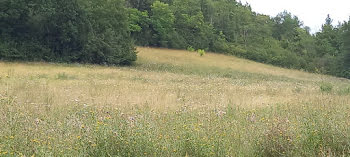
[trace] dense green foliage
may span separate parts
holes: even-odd
[[[63,0],[59,1],[53,0],[44,1],[32,0],[2,0],[0,4],[0,59],[7,60],[47,61],[70,62],[94,63],[101,64],[129,64],[136,59],[136,57],[130,36],[127,30],[128,24],[127,11],[122,0],[86,0],[82,1],[74,0]]]
[[[332,19],[328,16],[323,26],[321,31],[314,35],[310,33],[310,28],[303,26],[303,23],[295,16],[288,12],[284,11],[275,17],[271,17],[253,12],[248,4],[244,5],[234,0],[148,0],[144,1],[136,0],[128,0],[130,24],[128,29],[132,32],[132,36],[138,45],[184,49],[191,48],[234,55],[265,63],[291,68],[302,69],[313,72],[328,74],[350,78],[349,65],[350,56],[348,23],[343,23],[336,27],[332,26]]]
[[[7,60],[48,61],[108,64],[129,64],[136,59],[135,49],[132,42],[142,46],[164,47],[169,48],[202,50],[228,54],[282,67],[292,68],[350,78],[350,35],[348,22],[341,23],[337,26],[332,26],[332,20],[328,15],[320,33],[310,34],[310,28],[306,27],[297,17],[286,11],[272,17],[255,13],[248,4],[242,4],[234,0],[126,0],[94,0],[75,0],[71,1],[65,0],[58,1],[50,0],[45,2],[37,0],[2,0],[0,4],[0,59]]]

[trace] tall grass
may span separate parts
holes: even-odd
[[[140,51],[140,61],[133,67],[105,67],[90,65],[67,65],[36,63],[0,63],[0,156],[164,156],[306,156],[350,156],[350,96],[347,91],[348,81],[326,76],[317,76],[313,79],[305,79],[316,75],[298,72],[285,75],[285,70],[275,75],[269,67],[265,67],[266,74],[249,70],[239,70],[234,67],[211,64],[213,58],[220,57],[209,53],[205,57],[195,56],[200,60],[205,60],[208,64],[197,63],[196,57],[192,63],[175,57],[176,61],[155,58],[160,57],[168,58],[156,53],[148,52],[148,57]],[[332,90],[326,94],[321,88],[324,81],[332,85]],[[254,67],[255,63],[243,62],[241,64]],[[174,55],[170,51],[163,55]],[[186,53],[189,57],[193,57],[191,53]],[[156,59],[150,60],[151,56]]]
[[[149,156],[255,156],[345,156],[350,155],[350,137],[349,122],[350,110],[342,106],[333,105],[325,108],[315,105],[305,104],[304,108],[297,108],[286,105],[279,105],[266,109],[257,109],[252,110],[227,108],[223,111],[213,110],[197,110],[193,109],[176,111],[165,113],[156,112],[148,109],[142,109],[131,111],[124,111],[119,109],[107,107],[99,108],[80,105],[72,105],[59,108],[54,107],[43,111],[36,111],[36,106],[20,106],[12,97],[2,96],[1,101],[1,112],[0,145],[2,155],[21,155],[30,156],[34,154],[38,156]],[[346,109],[344,113],[339,113],[339,109]]]

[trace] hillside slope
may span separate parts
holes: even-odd
[[[350,155],[350,119],[350,80],[279,68],[229,56],[209,53],[202,57],[194,52],[149,48],[138,48],[140,58],[132,67],[109,67],[93,65],[34,63],[14,63],[0,62],[0,156],[10,154],[18,156],[95,156],[282,156],[342,156]]]
[[[233,56],[222,55],[215,53],[207,53],[204,57],[200,57],[196,52],[192,52],[180,50],[174,50],[154,48],[146,48],[138,47],[139,63],[145,60],[150,62],[159,63],[170,64],[178,66],[186,66],[209,67],[213,67],[223,69],[228,69],[233,70],[239,72],[260,74],[276,76],[282,76],[290,78],[299,80],[320,81],[327,79],[328,81],[335,80],[340,80],[333,77],[327,77],[323,75],[318,75],[297,70],[293,70],[281,68],[260,63],[244,59],[237,58]]]
[[[169,84],[174,84],[174,90],[183,91],[192,102],[194,97],[196,101],[206,104],[211,101],[206,100],[210,94],[214,99],[221,99],[216,101],[211,105],[220,104],[224,105],[233,104],[246,106],[255,106],[284,103],[299,104],[310,102],[322,102],[326,99],[331,99],[335,101],[350,103],[349,97],[344,97],[341,93],[349,87],[350,80],[328,76],[309,73],[296,70],[285,69],[238,58],[231,56],[209,53],[201,58],[197,53],[193,52],[178,50],[159,49],[149,48],[138,48],[139,54],[138,69],[143,69],[155,71],[161,71],[167,74],[171,73],[178,74],[171,79],[181,79],[190,78],[194,81],[187,80],[181,83],[175,82]],[[326,94],[320,91],[320,87],[324,84],[331,84],[334,88],[333,94]],[[185,83],[188,81],[188,86],[193,86],[183,89],[177,85]],[[196,89],[202,89],[199,91],[192,91]]]
[[[194,52],[151,48],[138,48],[139,59],[133,67],[105,67],[90,65],[68,65],[37,63],[0,63],[0,73],[3,81],[13,83],[12,93],[24,102],[34,98],[36,102],[41,102],[48,98],[39,98],[43,91],[37,89],[42,88],[48,95],[52,95],[55,104],[68,104],[71,100],[80,99],[83,103],[120,105],[129,104],[148,105],[155,108],[162,107],[176,108],[188,103],[212,107],[223,107],[229,104],[241,105],[245,107],[277,104],[282,103],[298,104],[308,102],[322,102],[326,99],[332,99],[333,101],[350,103],[350,98],[341,94],[349,85],[349,80],[322,75],[312,74],[295,70],[285,69],[224,55],[208,53],[202,57]],[[325,94],[320,91],[320,86],[325,83],[333,86],[333,92]],[[187,101],[179,104],[178,100],[183,98]],[[3,90],[6,84],[1,83]],[[7,74],[10,78],[6,79]]]

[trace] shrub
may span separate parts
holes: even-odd
[[[332,84],[323,82],[322,84],[321,82],[320,88],[321,92],[328,92],[328,93],[332,91],[333,87],[333,85]]]
[[[187,50],[191,52],[194,52],[195,50],[192,46],[188,46],[190,47],[187,47]]]
[[[204,56],[205,54],[205,50],[199,49],[198,48],[197,52],[200,56]]]

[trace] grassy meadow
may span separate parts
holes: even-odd
[[[350,80],[280,68],[233,57],[209,53],[201,57],[196,52],[148,48],[138,48],[138,60],[132,67],[111,67],[92,65],[36,63],[16,63],[0,62],[0,156],[153,156],[293,156],[350,156]]]

